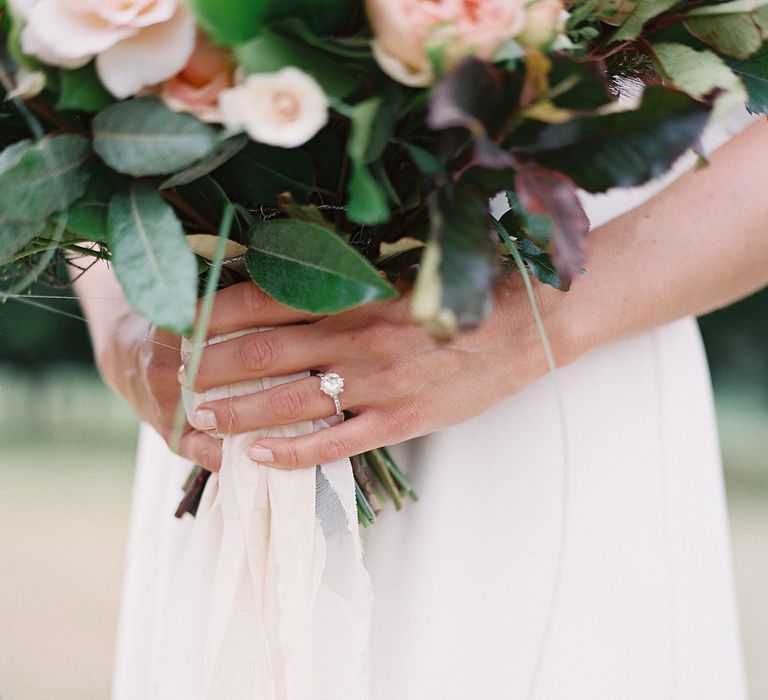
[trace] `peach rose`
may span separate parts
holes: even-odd
[[[430,49],[442,51],[444,60],[443,68],[449,68],[464,57],[470,55],[489,60],[504,41],[516,37],[525,25],[525,0],[366,0],[368,17],[375,36],[373,44],[374,55],[382,69],[399,82],[414,86],[428,86],[434,79],[429,54]]]
[[[138,93],[143,87],[160,83],[181,71],[192,53],[195,41],[195,23],[180,0],[14,0],[13,8],[26,22],[22,35],[22,50],[45,63],[71,68],[86,65],[95,55],[97,72],[104,85],[119,99]]]
[[[212,45],[203,33],[199,31],[195,48],[186,65],[180,73],[163,83],[158,95],[171,110],[190,112],[205,122],[221,122],[222,118],[219,106],[219,96],[223,91],[232,87],[234,83],[234,65],[231,52]]]
[[[254,140],[265,144],[287,148],[297,147],[307,142],[326,124],[328,117],[328,101],[323,89],[312,77],[295,67],[288,67],[275,72],[248,75],[243,83],[221,93],[219,100],[223,123],[229,128],[243,130]]]

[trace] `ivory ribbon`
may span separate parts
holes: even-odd
[[[222,470],[208,480],[186,548],[175,571],[165,614],[155,671],[154,699],[164,700],[368,700],[370,675],[368,642],[372,599],[369,578],[363,566],[352,471],[349,459],[305,469],[282,470],[253,463],[245,453],[250,442],[266,436],[290,437],[326,428],[324,421],[308,422],[224,437]],[[263,378],[195,394],[184,394],[188,416],[201,402],[253,393],[308,376],[304,373],[277,378]],[[193,346],[185,341],[181,353],[188,359]],[[213,338],[211,344],[234,337],[240,333]]]

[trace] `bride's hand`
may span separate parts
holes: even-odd
[[[209,346],[204,350],[194,388],[200,391],[263,376],[274,377],[312,369],[340,374],[345,380],[345,390],[340,396],[341,407],[355,416],[326,430],[294,438],[263,438],[249,447],[249,456],[260,463],[285,468],[312,466],[429,433],[479,414],[546,372],[544,356],[520,279],[511,278],[500,285],[493,316],[473,332],[459,335],[446,343],[437,340],[409,319],[409,297],[366,306],[333,316],[309,317],[276,303],[249,281],[218,292],[215,302],[209,336],[260,326],[278,326],[270,331],[249,334]],[[332,399],[320,391],[320,378],[313,376],[242,397],[208,402],[199,406],[192,421],[197,429],[226,433],[237,433],[327,417],[335,412]]]

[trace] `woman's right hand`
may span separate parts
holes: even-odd
[[[122,363],[121,371],[108,373],[114,379],[112,384],[134,408],[140,418],[150,424],[164,439],[172,451],[192,461],[210,471],[218,471],[221,463],[221,441],[195,429],[184,418],[181,433],[174,429],[181,399],[181,388],[177,377],[181,366],[180,349],[180,337],[151,325],[138,315],[130,325],[135,327],[130,330],[121,329],[114,343],[119,346],[112,355],[111,363],[116,359]]]
[[[221,441],[195,430],[184,420],[180,437],[174,432],[174,424],[180,402],[180,389],[178,374],[181,364],[179,336],[156,328],[134,311],[126,299],[113,272],[106,262],[89,262],[87,272],[77,276],[74,285],[88,321],[96,363],[105,382],[127,401],[141,419],[151,425],[165,440],[174,452],[211,471],[218,471],[221,460]]]

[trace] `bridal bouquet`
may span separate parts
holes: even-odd
[[[768,110],[768,0],[366,0],[0,0],[0,273],[3,299],[19,294],[33,281],[89,256],[109,261],[132,307],[158,326],[191,336],[201,292],[204,300],[194,342],[185,339],[191,377],[205,339],[205,316],[217,287],[248,279],[281,303],[319,315],[391,298],[409,288],[414,320],[444,338],[477,324],[489,313],[496,279],[514,269],[565,290],[584,265],[588,222],[576,193],[637,185],[665,172],[681,154],[694,146],[710,117],[742,102],[758,113]],[[197,512],[159,615],[150,686],[154,700],[229,698],[368,698],[370,590],[363,564],[358,523],[372,523],[384,495],[399,505],[413,489],[384,450],[303,470],[273,470],[246,459],[247,435],[223,435],[223,467],[209,479],[197,473],[179,511]],[[264,390],[297,377],[268,377],[210,391],[207,400]],[[328,427],[323,421],[305,421],[269,434],[296,435]],[[489,211],[489,200],[502,193],[509,210],[497,220]],[[202,398],[186,391],[187,404]]]
[[[515,261],[542,281],[566,290],[583,265],[589,224],[576,194],[637,185],[663,173],[683,152],[695,146],[709,118],[740,102],[757,112],[768,110],[768,0],[366,0],[0,0],[0,272],[14,294],[72,253],[109,260],[132,306],[157,325],[188,336],[204,280],[215,274],[215,287],[249,278],[279,302],[322,315],[389,298],[412,286],[413,318],[443,337],[477,324],[489,313],[494,283]],[[396,503],[413,490],[384,450],[356,461],[361,522],[372,522],[378,509],[371,471]],[[502,192],[510,208],[499,221],[492,220],[487,201]]]

